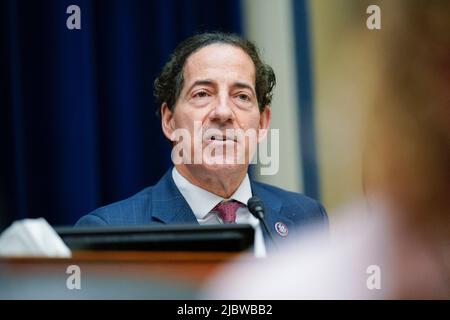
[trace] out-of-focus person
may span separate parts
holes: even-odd
[[[282,248],[278,253],[255,265],[241,261],[225,268],[205,288],[204,297],[226,299],[450,299],[450,2],[435,0],[428,1],[409,0],[382,3],[383,29],[379,31],[380,51],[382,55],[383,66],[380,86],[375,89],[378,93],[368,130],[364,160],[364,187],[367,198],[363,201],[347,205],[333,214],[330,236],[314,230]]]

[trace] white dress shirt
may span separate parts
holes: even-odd
[[[195,215],[199,224],[219,224],[223,222],[211,210],[219,203],[225,199],[193,184],[180,174],[174,166],[172,171],[172,175],[174,182]],[[249,224],[253,226],[255,230],[255,242],[254,251],[256,257],[265,257],[266,255],[264,240],[259,220],[252,215],[248,210],[247,207],[239,207],[236,213],[236,223],[245,224]],[[235,192],[228,200],[232,199],[240,202],[246,205],[248,200],[252,197],[251,185],[247,174],[238,188]]]

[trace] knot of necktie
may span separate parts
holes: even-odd
[[[218,212],[218,214],[220,218],[224,224],[229,224],[236,223],[236,212],[239,208],[244,206],[245,205],[235,200],[230,200],[228,201],[223,201],[216,205],[213,210],[214,211]]]

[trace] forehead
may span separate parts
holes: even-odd
[[[226,79],[232,80],[233,79],[242,81],[245,80],[254,86],[255,80],[255,67],[253,62],[249,55],[241,48],[227,44],[212,44],[198,50],[191,55],[187,60],[184,67],[184,79],[186,83],[198,80],[203,78],[207,78],[218,81]]]

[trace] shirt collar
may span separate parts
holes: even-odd
[[[193,184],[180,174],[174,166],[172,172],[172,176],[175,184],[191,208],[197,219],[202,219],[219,203],[225,199]],[[232,199],[236,200],[246,205],[248,201],[252,196],[250,181],[247,173],[245,177],[238,188],[232,196],[226,200]]]

